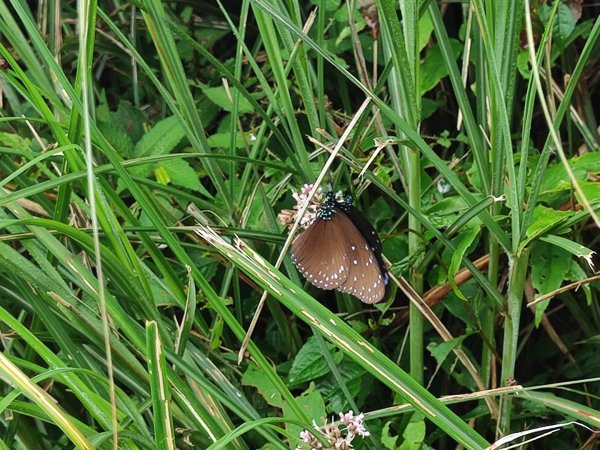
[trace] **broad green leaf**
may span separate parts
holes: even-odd
[[[572,159],[571,161],[574,169],[583,169],[589,172],[596,173],[600,173],[600,152],[589,152],[577,157]]]
[[[448,269],[448,281],[456,295],[463,300],[468,300],[462,293],[456,283],[454,277],[460,268],[462,260],[469,249],[472,245],[479,234],[480,228],[478,227],[474,227],[464,235],[462,239],[458,244],[455,251],[452,256],[451,262]]]
[[[457,219],[460,213],[468,209],[468,205],[462,197],[453,195],[441,199],[425,210],[431,222],[438,228],[445,228],[451,226]]]
[[[422,415],[418,413],[416,413],[408,424],[403,433],[404,440],[402,444],[399,448],[399,450],[421,450],[426,434],[425,422]]]
[[[392,422],[387,421],[382,429],[380,441],[381,440],[382,445],[384,445],[385,449],[390,450],[397,450],[396,442],[397,442],[399,435],[393,435],[395,436],[390,435],[390,426]]]
[[[345,358],[340,362],[336,362],[337,368],[348,391],[355,400],[359,404],[367,399],[368,394],[365,390],[365,386],[369,386],[372,381],[372,377],[365,372],[364,368],[357,364],[349,358]],[[316,383],[318,388],[327,402],[328,410],[335,411],[345,411],[351,408],[345,393],[337,382],[333,374],[331,374],[320,379]]]
[[[547,235],[540,238],[543,241],[556,246],[578,258],[583,258],[588,264],[593,271],[594,265],[592,258],[595,253],[594,251],[587,247],[571,240],[560,236],[552,235]]]
[[[553,30],[554,34],[559,40],[564,41],[567,39],[574,29],[577,21],[567,3],[561,2],[558,8],[556,16],[554,19]],[[540,13],[540,18],[547,23],[552,6],[542,5]]]
[[[128,159],[132,156],[134,145],[131,138],[124,128],[114,121],[112,115],[110,115],[111,120],[107,122],[99,122],[98,127],[105,137],[120,155]]]
[[[423,97],[421,103],[421,122],[433,115],[443,104],[442,102]]]
[[[203,87],[203,92],[211,101],[224,110],[228,112],[232,112],[232,102],[229,94],[223,86],[219,86],[215,87]],[[250,102],[244,96],[238,95],[238,107],[237,112],[240,114],[247,114],[252,113],[254,109]],[[230,90],[232,96],[235,88],[231,87]]]
[[[470,335],[466,334],[461,336],[454,338],[450,340],[439,343],[431,342],[427,347],[430,353],[435,359],[439,367],[444,362],[448,356],[453,350],[461,345],[465,338]]]
[[[163,185],[167,185],[169,184],[171,180],[167,171],[163,166],[158,166],[154,171],[155,176],[157,182]]]
[[[217,317],[211,329],[211,333],[209,347],[210,345],[211,350],[215,350],[219,348],[222,344],[221,338],[223,333],[224,323],[222,318]]]
[[[0,131],[0,145],[18,149],[29,148],[31,144],[31,140],[29,138],[25,138],[15,133],[11,133]]]
[[[328,364],[321,352],[321,348],[315,337],[310,337],[295,356],[288,378],[289,383],[291,387],[310,381],[329,373],[330,369]],[[335,351],[335,347],[331,344],[327,344],[331,354],[339,364],[342,354]]]
[[[314,420],[319,425],[323,425],[324,421],[327,420],[327,414],[324,401],[319,391],[315,389],[315,385],[311,383],[308,389],[302,393],[299,397],[296,397],[296,401],[305,414],[311,421]],[[297,420],[301,420],[302,418],[296,416],[292,410],[287,407],[287,403],[284,403],[283,409],[284,415],[287,419]],[[293,435],[298,436],[302,430],[301,427],[292,424],[288,424],[288,431]]]
[[[168,174],[172,184],[190,189],[196,191],[204,192],[205,190],[201,184],[196,171],[186,160],[179,158],[175,158],[162,162],[161,166],[165,169]]]
[[[119,102],[117,111],[110,113],[120,125],[128,134],[134,142],[140,141],[144,134],[144,125],[148,120],[147,114],[143,111],[133,105],[130,101],[124,100]]]
[[[448,70],[443,57],[440,47],[436,45],[428,51],[421,68],[421,94],[424,94],[434,88],[440,81],[448,75]],[[454,55],[458,57],[461,53],[462,47],[458,41],[450,39],[450,42],[452,49]]]
[[[431,35],[433,31],[433,25],[430,14],[423,14],[419,20],[419,24],[418,31],[419,33],[417,46],[418,46],[419,51],[422,51],[425,47],[431,40]]]
[[[323,7],[325,11],[329,12],[334,11],[340,7],[340,0],[327,0],[324,2],[319,1],[321,0],[311,0],[311,4],[318,7]],[[345,4],[343,9],[346,9]]]
[[[559,211],[539,204],[535,209],[531,224],[526,231],[526,239],[520,244],[520,251],[524,248],[533,240],[545,234],[550,230],[557,226],[575,213],[568,211]]]
[[[531,264],[531,274],[532,284],[539,294],[545,294],[558,288],[563,283],[565,275],[568,272],[572,259],[568,252],[556,246],[546,242],[540,241],[533,247],[530,260]]]
[[[448,196],[437,202],[432,205],[426,210],[427,214],[434,215],[452,215],[454,220],[456,219],[456,215],[465,210],[469,208],[468,204],[462,197],[454,195],[455,196]]]
[[[279,408],[283,406],[284,402],[282,397],[277,388],[254,363],[251,363],[242,377],[242,385],[251,386],[255,387],[267,403],[272,406]]]
[[[134,153],[136,157],[167,154],[171,152],[175,147],[181,141],[185,134],[184,130],[178,118],[173,115],[156,123],[153,128],[144,135],[140,141],[136,144]]]
[[[560,39],[564,41],[570,36],[574,29],[577,21],[568,3],[562,1],[559,6],[558,12],[555,23],[555,33]]]
[[[211,148],[229,148],[231,144],[231,134],[228,132],[221,133],[216,133],[212,135],[208,138],[208,142]],[[235,134],[235,147],[239,149],[244,147],[244,140],[242,135],[238,131]],[[252,138],[251,134],[249,133],[245,136],[246,142],[251,142]]]
[[[594,208],[597,209],[597,206],[600,201],[600,183],[596,182],[580,182],[579,185],[583,194]],[[574,192],[577,200],[580,204],[582,203],[581,198],[578,192]]]
[[[571,282],[575,282],[580,281],[588,277],[588,275],[578,263],[574,262],[570,265],[570,269],[566,275],[566,280]],[[589,283],[585,283],[581,285],[580,289],[583,290],[586,300],[587,304],[591,305],[593,300],[591,287]]]
[[[147,121],[147,117],[145,113],[131,104],[131,102],[123,100],[119,102],[117,111],[110,111],[107,101],[103,98],[97,109],[97,124],[104,137],[110,142],[120,155],[128,159],[134,156],[134,142],[138,142],[144,135],[144,125]]]
[[[569,165],[576,179],[580,181],[585,181],[589,174],[596,174],[600,173],[600,152],[589,152],[579,157],[573,158],[569,160]],[[571,184],[564,165],[557,163],[547,168],[544,173],[541,188],[541,193],[553,192],[565,189],[571,189]]]
[[[517,57],[517,67],[521,75],[525,80],[529,80],[531,73],[531,69],[529,61],[529,54],[527,50],[521,50]]]
[[[568,252],[554,245],[541,241],[536,243],[532,250],[530,259],[532,283],[538,294],[542,295],[557,289],[561,286],[563,282],[571,264],[572,258]],[[535,312],[535,325],[539,326],[543,313],[546,309],[550,300],[546,300],[536,304]]]

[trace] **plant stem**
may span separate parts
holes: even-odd
[[[506,385],[510,380],[514,378],[514,371],[516,363],[521,308],[528,263],[529,249],[525,249],[519,254],[513,260],[509,278],[509,283],[507,304],[508,308],[504,328],[503,358],[501,376],[502,384]],[[512,399],[507,396],[502,399],[501,407],[500,426],[500,431],[504,434],[510,433],[511,411]]]
[[[424,318],[417,306],[411,303],[410,308],[410,372],[413,378],[422,385],[424,381],[424,359],[423,355],[424,351],[423,339],[424,333]],[[407,176],[409,203],[415,210],[420,211],[421,182],[420,171],[420,156],[418,152],[413,150],[408,150],[408,155]],[[420,245],[421,223],[415,215],[409,214],[409,230],[411,230],[408,238],[409,252],[414,253],[418,251]],[[417,270],[420,265],[416,264],[410,274],[410,282],[413,288],[419,293],[423,293],[423,274]]]

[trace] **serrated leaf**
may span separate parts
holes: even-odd
[[[343,381],[346,386],[347,390],[357,403],[360,403],[366,393],[365,390],[365,377],[367,377],[367,382],[372,379],[365,372],[364,368],[348,358],[344,358],[341,362],[337,363],[337,367]],[[347,410],[352,407],[350,406],[345,392],[332,374],[318,380],[317,387],[327,402],[327,407],[329,411],[343,411]]]
[[[309,420],[314,420],[320,425],[326,417],[325,403],[319,391],[315,389],[315,385],[311,383],[308,389],[298,397],[296,397],[296,402],[305,413]],[[301,419],[296,415],[292,409],[287,407],[287,403],[283,404],[284,417],[299,420]],[[293,435],[298,436],[302,430],[298,425],[288,424],[288,431]]]
[[[161,164],[168,174],[172,184],[190,189],[196,191],[202,191],[203,188],[199,180],[198,175],[193,167],[185,160],[181,158],[176,158],[164,161]]]
[[[430,353],[436,360],[438,366],[442,364],[453,349],[459,347],[468,334],[466,334],[450,340],[439,343],[431,342],[427,347]]]
[[[289,386],[297,386],[301,384],[315,379],[329,373],[330,369],[326,360],[323,356],[321,346],[315,337],[310,337],[296,355],[292,364],[288,377]],[[339,362],[342,355],[335,351],[335,347],[331,344],[326,344],[333,357]]]
[[[124,100],[120,101],[116,112],[112,112],[113,121],[117,121],[135,143],[136,142],[143,137],[144,131],[143,124],[147,121],[147,117],[146,113],[133,105],[130,101]]]
[[[283,407],[284,401],[278,390],[264,373],[254,364],[250,364],[242,377],[242,384],[248,386],[254,386],[269,405],[279,408]]]
[[[185,134],[184,130],[178,118],[173,115],[156,123],[153,128],[144,135],[138,142],[135,147],[134,153],[136,157],[163,155],[171,152],[175,147],[181,141]]]
[[[108,122],[98,122],[98,127],[104,136],[121,156],[125,158],[131,158],[134,145],[132,139],[123,127],[116,125],[112,120]],[[111,119],[114,117],[110,114]]]
[[[385,449],[390,450],[397,450],[396,444],[398,437],[397,435],[393,436],[390,435],[390,426],[392,422],[388,421],[384,425],[381,432],[381,436],[380,440]]]
[[[29,148],[31,145],[31,141],[29,138],[25,138],[16,133],[12,133],[4,132],[0,131],[0,143],[1,145],[13,148]]]

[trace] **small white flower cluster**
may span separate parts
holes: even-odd
[[[290,228],[295,221],[298,213],[308,201],[308,196],[313,187],[313,184],[304,184],[299,193],[293,192],[293,197],[296,201],[296,205],[294,206],[294,210],[285,209],[280,212],[278,216],[280,222]],[[306,229],[316,220],[319,209],[322,203],[322,189],[320,187],[312,198],[300,222],[300,226],[302,229]]]
[[[311,450],[345,450],[353,448],[351,443],[357,435],[363,438],[371,435],[366,429],[364,425],[364,414],[360,413],[356,417],[351,409],[348,413],[339,412],[340,422],[336,422],[326,423],[320,428],[313,420],[313,427],[316,433],[304,429],[300,434],[300,438],[306,446],[298,446],[295,450],[303,450],[307,448]],[[340,425],[344,425],[346,429],[340,429]],[[319,440],[315,435],[319,435]],[[327,442],[326,446],[322,443]]]
[[[300,222],[300,226],[304,229],[306,229],[316,220],[319,209],[322,202],[322,189],[318,188],[315,194],[311,200]],[[299,193],[294,192],[293,197],[297,202],[294,208],[298,213],[308,201],[308,197],[313,187],[313,184],[304,184]]]

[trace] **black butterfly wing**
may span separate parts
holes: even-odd
[[[361,211],[351,205],[347,205],[344,212],[345,212],[355,226],[363,236],[369,245],[372,251],[381,258],[382,248],[381,242],[375,230],[369,221]]]

